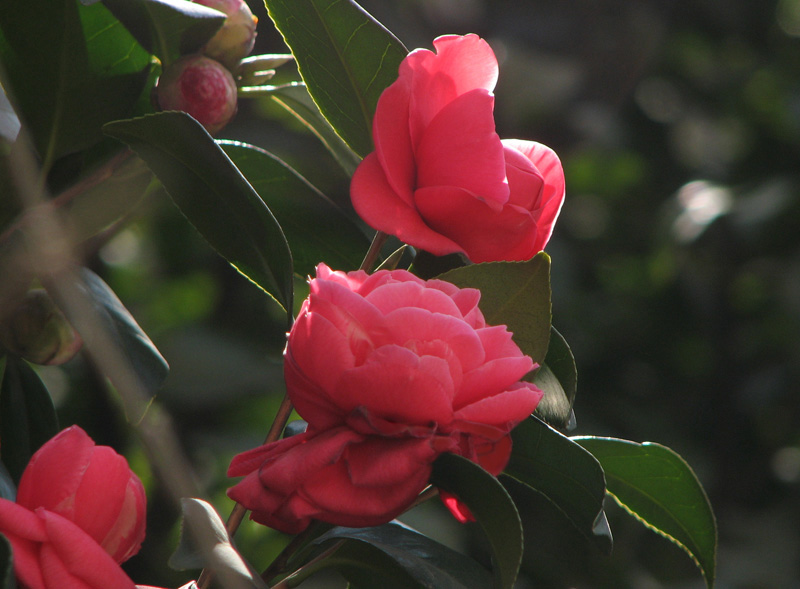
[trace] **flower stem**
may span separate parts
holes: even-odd
[[[359,269],[369,272],[370,268],[371,269],[378,257],[380,250],[388,238],[388,234],[378,230],[375,235],[368,251]]]
[[[285,395],[278,410],[265,440],[264,445],[278,440],[291,414],[293,407],[289,399],[288,395]],[[247,509],[237,502],[226,522],[226,529],[230,537],[234,536],[245,516]],[[198,589],[207,589],[213,579],[213,572],[208,569],[203,569],[197,581],[197,585]]]

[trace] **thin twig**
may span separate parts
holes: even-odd
[[[387,234],[381,231],[377,231],[372,241],[369,249],[359,269],[369,272],[378,257],[382,247],[388,238]]]

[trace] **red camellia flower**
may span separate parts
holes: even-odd
[[[519,380],[536,365],[518,349],[505,326],[487,326],[477,305],[481,292],[437,280],[423,281],[405,270],[338,273],[321,264],[289,337],[285,357],[285,375],[288,394],[298,413],[308,422],[308,431],[240,454],[231,463],[228,476],[245,476],[227,495],[252,511],[252,519],[288,533],[298,533],[313,519],[357,528],[386,523],[406,509],[428,483],[432,463],[443,451],[456,453],[471,459],[495,475],[503,471],[511,451],[510,430],[533,411],[543,394],[533,385]]]
[[[30,589],[133,589],[134,584],[118,565],[137,553],[145,535],[145,494],[141,482],[130,469],[125,459],[108,446],[97,446],[81,428],[74,426],[64,430],[41,447],[32,457],[21,478],[16,502],[0,498],[0,530],[12,544],[15,572],[23,587]]]
[[[398,79],[384,91],[379,100],[373,123],[374,152],[368,155],[356,170],[351,183],[351,199],[358,214],[374,228],[395,235],[406,243],[438,255],[462,253],[474,262],[530,259],[546,246],[562,204],[565,188],[563,171],[556,153],[536,141],[501,140],[495,132],[493,91],[498,75],[498,64],[489,44],[475,35],[438,37],[434,42],[437,53],[422,49],[411,52],[400,65]]]

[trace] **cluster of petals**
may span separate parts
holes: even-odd
[[[61,432],[45,444],[33,455],[20,480],[16,502],[0,498],[0,533],[4,534],[12,545],[15,573],[23,588],[30,589],[134,589],[134,583],[118,565],[137,553],[145,536],[145,492],[139,479],[130,469],[125,459],[108,446],[97,446],[81,428],[73,426]]]
[[[388,522],[410,506],[429,481],[433,461],[443,452],[454,452],[475,461],[493,474],[499,474],[507,463],[511,451],[510,430],[533,411],[543,394],[533,385],[519,380],[536,365],[518,349],[505,325],[488,327],[478,305],[481,292],[437,280],[424,281],[404,270],[342,273],[321,264],[288,339],[284,366],[288,394],[296,410],[309,425],[306,432],[244,452],[233,459],[228,475],[246,477],[227,492],[229,496],[252,511],[252,519],[288,533],[299,533],[313,519],[357,528]]]
[[[438,255],[461,253],[474,262],[529,259],[546,247],[564,199],[565,187],[563,169],[555,152],[541,143],[513,139],[501,140],[495,131],[493,90],[498,78],[498,64],[492,49],[484,40],[473,34],[441,36],[434,41],[435,52],[424,49],[413,50],[400,65],[398,79],[381,94],[373,121],[374,152],[368,155],[357,168],[351,183],[351,200],[358,214],[374,228],[394,235],[406,243]]]

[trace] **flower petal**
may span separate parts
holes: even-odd
[[[353,206],[360,217],[373,228],[397,236],[401,241],[426,250],[438,256],[463,251],[459,245],[443,235],[431,229],[423,220],[415,208],[404,202],[388,183],[385,174],[378,161],[377,155],[373,154],[368,155],[356,169],[351,182],[350,193]]]

